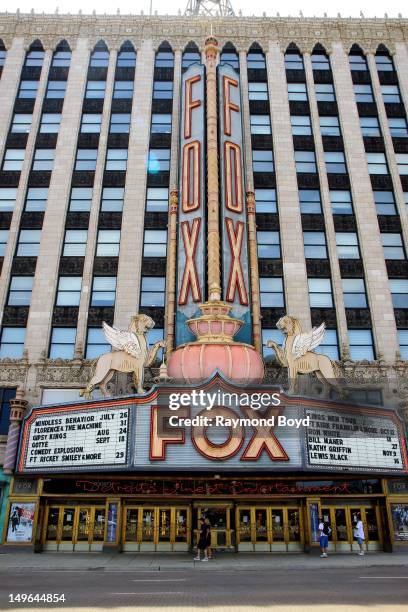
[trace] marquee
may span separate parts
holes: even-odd
[[[347,403],[293,397],[280,393],[281,404],[257,410],[244,405],[214,406],[210,411],[195,405],[183,405],[176,411],[169,408],[169,395],[180,388],[169,384],[141,396],[33,408],[24,421],[22,428],[17,469],[18,473],[59,473],[132,471],[137,472],[184,471],[251,472],[298,472],[348,471],[352,473],[407,473],[408,466],[402,422],[394,410],[365,406],[354,406]],[[245,425],[213,427],[200,424],[184,425],[180,418],[193,418],[202,414],[247,420]],[[225,390],[253,394],[254,390],[232,385],[217,375],[202,388],[208,391]],[[279,414],[294,422],[300,419],[307,424],[299,427],[277,426]],[[273,395],[278,389],[263,385],[255,390]],[[181,425],[169,426],[169,418],[175,415],[179,416]],[[184,385],[183,392],[190,388]]]

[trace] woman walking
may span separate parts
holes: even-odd
[[[212,558],[211,541],[211,526],[210,522],[208,518],[206,518],[205,521],[207,528],[206,545],[207,543],[206,554],[207,558],[210,559]]]
[[[201,551],[205,552],[202,561],[208,561],[207,550],[207,537],[208,527],[205,518],[201,516],[200,521],[200,530],[199,537],[197,545],[197,554],[194,560],[199,561],[201,560],[200,553]]]

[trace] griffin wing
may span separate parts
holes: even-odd
[[[113,348],[118,350],[122,350],[135,357],[140,357],[142,353],[140,345],[136,335],[132,332],[127,330],[122,330],[114,326],[110,326],[105,322],[103,322],[103,330],[106,338]]]
[[[293,344],[292,349],[292,353],[294,357],[298,358],[306,354],[306,352],[311,351],[321,344],[322,341],[325,334],[325,323],[323,322],[319,327],[315,327],[309,332],[296,335]]]

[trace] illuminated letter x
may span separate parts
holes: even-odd
[[[181,230],[183,239],[186,258],[185,267],[178,300],[179,305],[183,305],[187,303],[190,289],[191,287],[192,299],[195,303],[201,301],[201,293],[197,270],[195,261],[195,257],[199,235],[201,220],[200,218],[195,218],[192,223],[191,232],[189,222],[185,221],[181,223]]]
[[[241,262],[241,252],[245,228],[243,221],[237,221],[235,232],[233,220],[227,217],[226,220],[226,225],[227,233],[230,245],[232,261],[231,262],[230,272],[226,297],[226,301],[233,302],[235,297],[236,288],[238,288],[239,296],[241,305],[248,305],[248,297],[243,274]]]

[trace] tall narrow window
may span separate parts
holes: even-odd
[[[326,241],[324,232],[314,231],[304,231],[303,233],[305,258],[310,259],[327,259]]]
[[[30,305],[34,277],[30,276],[12,276],[10,286],[8,301],[8,306],[26,306]]]
[[[54,327],[52,331],[49,355],[50,359],[54,359],[58,358],[65,359],[73,359],[74,353],[76,334],[76,328],[62,327]]]
[[[333,303],[331,282],[330,278],[308,278],[309,293],[309,297],[310,307],[315,308],[333,308]]]
[[[260,277],[260,295],[261,307],[281,308],[284,307],[284,302],[283,279],[280,277]]]
[[[120,230],[105,230],[99,229],[98,234],[96,256],[112,257],[116,257],[119,255],[120,235]]]
[[[353,360],[374,360],[374,352],[372,332],[371,329],[349,329],[348,331],[349,339],[350,355]]]
[[[30,187],[27,192],[25,206],[24,210],[28,212],[37,212],[45,210],[48,196],[48,188],[38,187]]]
[[[24,346],[26,329],[22,327],[3,327],[1,332],[0,345],[0,359],[6,358],[19,359],[23,357]]]
[[[79,306],[81,293],[82,277],[66,276],[61,276],[59,279],[58,285],[56,305],[59,306]]]
[[[261,258],[281,258],[280,243],[280,236],[278,231],[257,231],[258,257]]]
[[[115,302],[116,282],[116,277],[95,276],[93,280],[92,294],[91,301],[91,306],[103,307],[110,306],[114,306]]]

